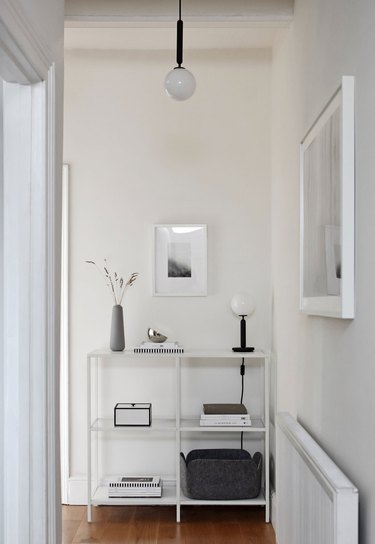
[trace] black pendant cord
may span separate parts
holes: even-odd
[[[240,404],[244,403],[243,402],[244,390],[244,385],[245,365],[245,360],[246,359],[242,358],[242,363],[240,368],[241,380],[241,391]],[[242,430],[241,435],[241,450],[243,450],[243,436],[244,434]]]
[[[181,65],[183,61],[183,22],[181,18],[181,0],[179,0],[179,19],[177,22],[177,38],[176,57],[176,61],[179,68],[181,68]]]

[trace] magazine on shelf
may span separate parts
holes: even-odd
[[[184,347],[179,346],[178,342],[171,342],[159,343],[159,344],[151,342],[142,342],[140,346],[134,348],[134,353],[152,353],[156,354],[169,353],[184,353]]]
[[[161,481],[159,476],[124,476],[112,481],[110,481],[108,485],[114,488],[153,488],[157,487],[161,485]]]
[[[159,476],[123,476],[108,483],[108,494],[109,498],[144,497],[161,497],[162,489],[161,480]]]

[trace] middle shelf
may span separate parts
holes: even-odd
[[[103,432],[107,432],[112,431],[121,433],[128,432],[152,432],[177,431],[176,420],[171,418],[153,418],[151,426],[114,426],[113,418],[96,418],[91,426],[91,431]]]
[[[137,432],[163,432],[167,431],[196,432],[251,432],[249,433],[265,432],[266,428],[262,418],[252,417],[252,426],[200,426],[200,422],[199,418],[181,419],[178,426],[175,419],[169,418],[153,418],[151,426],[114,426],[113,418],[99,418],[95,420],[91,426],[90,430],[94,432],[118,432],[122,433]]]

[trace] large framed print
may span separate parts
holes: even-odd
[[[354,78],[347,76],[342,78],[340,87],[319,115],[301,143],[300,170],[301,187],[300,242],[300,309],[307,314],[341,318],[354,318],[354,253],[355,189],[354,141]]]
[[[207,296],[207,226],[202,224],[198,225],[154,225],[154,257],[153,296]]]

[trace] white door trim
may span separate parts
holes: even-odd
[[[63,164],[62,187],[62,255],[61,278],[61,344],[60,389],[61,393],[60,404],[61,446],[61,494],[62,504],[69,504],[69,479],[70,475],[69,460],[69,318],[69,279],[68,275],[69,265],[69,164]]]
[[[47,390],[48,394],[47,405],[47,457],[48,465],[47,470],[48,494],[50,498],[48,502],[48,544],[60,544],[61,536],[61,493],[60,470],[60,415],[59,411],[60,389],[60,293],[61,271],[61,165],[57,164],[56,155],[56,82],[55,65],[51,64],[46,81],[47,94],[46,145],[46,221],[45,225],[46,231],[47,255],[46,261],[47,275],[47,305],[46,312],[47,316],[46,329],[47,353]]]
[[[0,541],[6,544],[61,544],[61,534],[59,448],[59,386],[60,230],[60,187],[61,173],[57,178],[55,151],[56,110],[55,87],[55,70],[50,54],[30,25],[17,0],[3,0],[0,17],[0,76],[13,83],[4,83],[4,199],[3,204],[5,235],[2,255],[4,306],[3,388],[0,401],[4,403],[4,426],[0,434],[4,452],[2,502],[4,518],[0,518]]]

